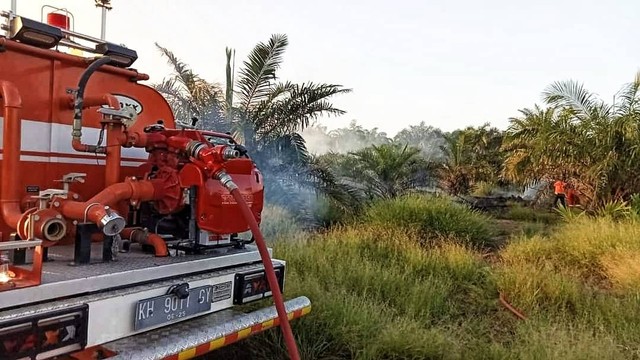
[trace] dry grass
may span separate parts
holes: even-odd
[[[632,221],[613,221],[609,219],[584,219],[556,227],[549,235],[518,236],[497,253],[497,257],[490,263],[453,234],[439,237],[437,241],[424,242],[425,227],[419,226],[386,226],[379,221],[336,228],[324,234],[310,234],[275,243],[275,255],[288,261],[287,297],[307,295],[313,303],[312,313],[292,324],[304,359],[639,359],[640,352],[640,224]],[[215,354],[240,359],[284,359],[286,352],[279,330],[273,330]],[[528,317],[525,321],[518,320],[497,301],[499,291],[504,293],[512,304]],[[412,209],[412,219],[421,219]]]

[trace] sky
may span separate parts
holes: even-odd
[[[542,103],[541,92],[553,82],[574,79],[607,101],[640,70],[640,48],[637,34],[640,27],[640,0],[539,0],[535,1],[501,0],[382,1],[378,0],[271,1],[247,0],[222,1],[212,0],[112,0],[113,9],[107,15],[107,40],[136,50],[139,57],[133,67],[151,76],[150,82],[159,82],[172,71],[155,47],[154,41],[170,49],[205,79],[223,84],[225,77],[225,46],[236,48],[236,69],[256,43],[266,42],[273,33],[287,33],[289,44],[279,76],[283,80],[340,84],[353,91],[333,99],[334,105],[347,113],[339,117],[323,118],[318,121],[330,129],[348,126],[352,119],[367,128],[377,128],[391,136],[404,128],[422,121],[446,131],[488,123],[502,129],[507,128],[509,117],[518,116],[518,109]],[[39,20],[44,4],[68,9],[76,18],[75,31],[99,37],[101,13],[92,0],[17,0],[18,14]],[[10,10],[10,0],[0,0],[0,10]]]

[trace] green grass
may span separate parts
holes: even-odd
[[[474,329],[489,334],[491,329],[476,319],[484,313],[491,312],[494,307],[494,292],[487,265],[483,263],[481,256],[457,244],[445,241],[427,251],[420,244],[418,235],[399,228],[380,227],[371,225],[367,227],[349,227],[332,230],[326,234],[292,242],[278,242],[275,247],[276,256],[287,260],[290,268],[287,293],[289,297],[304,295],[309,297],[313,304],[312,314],[294,323],[294,330],[299,338],[308,340],[300,342],[301,352],[309,359],[349,358],[364,359],[397,358],[452,358],[455,353],[472,355],[463,344],[479,340],[466,336],[466,329]],[[254,340],[257,348],[270,344],[269,350],[277,352],[266,357],[275,359],[283,356],[279,334],[275,331]]]
[[[302,227],[287,210],[277,206],[271,205],[265,205],[263,209],[260,226],[260,229],[266,241],[275,241],[279,239],[286,239],[300,235]]]
[[[614,221],[610,219],[580,219],[553,227],[549,232],[535,232],[518,236],[488,258],[456,236],[467,237],[473,230],[453,231],[451,225],[429,230],[425,224],[440,224],[449,219],[452,210],[443,203],[425,205],[416,198],[405,198],[385,203],[393,216],[382,217],[380,209],[371,210],[364,221],[318,234],[291,237],[274,243],[275,256],[288,261],[286,298],[304,295],[311,299],[314,308],[308,316],[291,322],[303,359],[637,359],[640,355],[640,239],[640,224],[632,221]],[[212,358],[245,359],[285,359],[286,352],[279,329],[274,329],[213,354]],[[524,321],[517,319],[498,302],[499,291],[528,318]],[[383,219],[396,222],[386,225]],[[258,305],[271,305],[270,300]],[[443,220],[422,220],[429,217]]]
[[[501,252],[501,262],[495,271],[498,287],[508,295],[514,305],[518,307],[537,321],[547,321],[562,325],[570,335],[581,338],[586,345],[589,333],[602,338],[602,346],[616,345],[617,352],[626,350],[621,358],[629,358],[640,351],[640,324],[637,320],[640,316],[640,224],[630,221],[616,223],[609,219],[586,219],[574,221],[561,227],[548,237],[523,238],[513,243]]]
[[[532,222],[546,224],[552,224],[557,223],[560,218],[559,214],[553,212],[534,209],[530,207],[526,207],[519,204],[515,204],[509,207],[504,213],[500,215],[500,218],[509,220],[520,221]]]
[[[414,229],[420,231],[420,241],[447,238],[453,241],[471,245],[477,247],[491,246],[493,238],[496,234],[488,217],[463,205],[451,202],[448,198],[425,195],[410,195],[395,199],[378,201],[365,211],[363,217],[365,224],[377,225],[383,227],[395,227],[410,230]]]

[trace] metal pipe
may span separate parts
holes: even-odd
[[[106,34],[106,17],[107,9],[106,7],[102,7],[101,34],[101,40],[105,40]]]
[[[46,247],[55,244],[65,236],[67,232],[67,223],[59,212],[50,208],[37,209],[33,208],[26,211],[22,216],[17,225],[17,231],[21,239],[30,240],[35,238],[44,240],[43,245]]]
[[[156,200],[157,193],[153,182],[145,180],[139,181],[128,180],[124,182],[117,183],[106,188],[85,202],[67,201],[61,200],[61,212],[65,217],[77,220],[82,220],[86,217],[90,220],[96,217],[96,209],[103,206],[113,206],[124,200],[134,199],[140,201],[145,201]]]
[[[84,97],[83,104],[84,109],[106,105],[116,110],[120,110],[120,103],[118,99],[113,95],[108,93],[101,96],[90,96]],[[74,110],[75,102],[73,96],[68,96],[68,103],[67,107]]]
[[[95,37],[89,35],[78,33],[74,31],[63,29],[61,29],[62,33],[65,35],[76,37],[85,40],[97,43],[103,43],[104,41]],[[92,50],[95,52],[95,49]]]
[[[105,173],[105,186],[109,186],[119,182],[120,180],[121,156],[122,149],[120,141],[120,136],[123,132],[123,123],[107,123],[107,137]]]
[[[3,145],[3,151],[2,172],[0,200],[2,217],[7,225],[15,230],[22,215],[20,206],[21,196],[21,186],[20,177],[16,175],[20,166],[21,136],[21,121],[19,114],[22,104],[19,92],[13,83],[8,81],[0,80],[0,96],[4,104]]]
[[[156,257],[165,257],[169,255],[169,254],[166,242],[158,235],[154,233],[149,233],[148,229],[136,228],[125,228],[121,234],[122,237],[131,241],[132,242],[136,242],[142,245],[149,245],[154,248],[154,252]]]
[[[17,14],[17,0],[11,0],[11,11],[14,15]]]
[[[17,249],[23,249],[27,247],[34,247],[42,245],[43,240],[37,239],[35,239],[28,242],[25,242],[21,240],[17,241],[12,241],[0,242],[0,251],[12,250]]]
[[[65,39],[61,39],[59,43],[61,45],[68,46],[66,47],[74,48],[79,50],[88,52],[93,53],[95,53],[95,49],[93,48],[81,45]]]
[[[155,200],[163,195],[161,191],[157,191],[153,181],[136,181],[128,179],[124,182],[113,184],[85,202],[70,201],[66,199],[57,199],[54,203],[54,208],[59,208],[60,213],[66,218],[81,221],[90,221],[102,228],[104,233],[108,235],[114,235],[120,232],[125,226],[125,222],[123,218],[110,210],[110,206],[116,205],[120,202],[126,200],[146,201]]]
[[[120,143],[122,136],[122,128],[109,127],[107,134],[107,146],[100,146],[84,144],[77,138],[72,138],[72,146],[74,150],[81,152],[102,153],[106,154],[106,161],[105,186],[111,185],[119,181],[120,173],[120,168],[121,152]],[[96,106],[108,105],[110,107],[119,110],[120,106],[119,100],[112,94],[106,94],[102,96],[97,96],[85,97],[82,102],[83,108],[88,108]],[[75,102],[73,98],[70,98],[70,107],[75,109]],[[112,180],[114,178],[117,180]]]

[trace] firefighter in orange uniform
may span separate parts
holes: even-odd
[[[577,193],[575,187],[571,182],[567,186],[566,196],[567,204],[569,207],[573,207],[577,205],[579,201]]]
[[[554,184],[554,190],[555,196],[554,203],[554,207],[557,206],[558,201],[561,203],[562,207],[566,207],[565,198],[565,188],[568,184],[562,180],[557,180]]]

